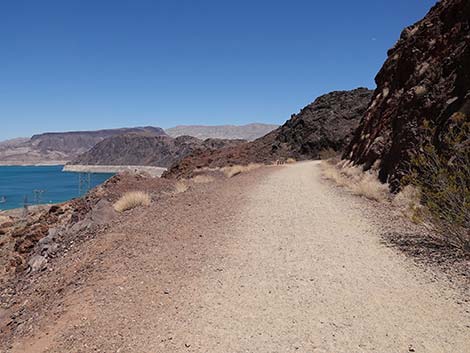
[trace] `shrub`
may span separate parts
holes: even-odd
[[[462,113],[455,113],[453,119],[453,125],[449,126],[439,145],[439,149],[429,140],[422,149],[411,159],[411,173],[403,181],[418,187],[421,193],[421,202],[426,208],[426,213],[432,221],[438,234],[448,243],[470,253],[470,123],[461,117]],[[425,123],[424,129],[427,136],[435,136],[435,130]]]
[[[128,192],[123,195],[119,200],[114,203],[114,209],[118,212],[122,212],[140,206],[146,206],[150,205],[151,201],[150,195],[144,192],[140,191],[131,191],[133,192]]]
[[[294,158],[288,158],[286,161],[287,164],[293,164],[297,162]]]

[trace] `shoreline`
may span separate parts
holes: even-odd
[[[21,218],[23,213],[24,208],[22,207],[18,207],[16,208],[8,209],[4,209],[0,210],[0,217],[6,217]],[[55,203],[44,203],[40,204],[28,205],[28,213],[30,212],[34,212],[38,211],[45,210],[50,207],[55,205],[59,205],[70,200],[67,201]]]
[[[139,172],[145,172],[151,175],[156,177],[160,177],[167,168],[153,166],[123,165],[64,165],[62,172],[88,173],[106,173]]]
[[[61,166],[65,165],[70,161],[54,161],[48,162],[30,163],[24,162],[26,163],[18,162],[1,162],[0,160],[0,167],[7,167],[18,166],[18,167],[22,166],[26,167],[33,166],[39,167],[40,166]]]

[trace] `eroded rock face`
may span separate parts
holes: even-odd
[[[433,7],[423,20],[405,29],[395,46],[388,51],[388,58],[376,78],[377,87],[370,105],[351,143],[343,156],[359,164],[364,164],[365,169],[370,168],[376,161],[380,160],[379,178],[384,182],[388,181],[394,191],[399,188],[401,179],[408,171],[409,160],[418,150],[426,137],[421,128],[425,122],[436,128],[431,140],[438,149],[441,140],[456,113],[461,112],[468,122],[470,110],[470,0],[443,0]]]

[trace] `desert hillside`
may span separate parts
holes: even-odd
[[[373,92],[365,88],[359,88],[354,90],[332,92],[318,98],[312,103],[303,108],[298,114],[294,114],[280,127],[257,140],[234,147],[224,148],[219,150],[197,151],[173,165],[169,171],[163,175],[167,177],[175,177],[190,176],[195,169],[203,167],[222,167],[226,165],[257,163],[270,163],[277,160],[285,160],[291,158],[298,160],[313,159],[318,159],[321,152],[326,150],[341,151],[350,141],[370,101]]]
[[[189,136],[182,136],[174,138],[165,135],[157,136],[152,136],[140,134],[124,134],[105,139],[97,144],[88,151],[80,155],[69,164],[82,165],[120,165],[149,166],[168,167],[193,152],[203,150],[213,150],[225,147],[238,145],[244,142],[244,140],[209,139],[203,140]]]

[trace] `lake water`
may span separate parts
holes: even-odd
[[[30,205],[38,203],[57,203],[69,200],[79,196],[79,173],[74,173],[62,172],[63,166],[0,166],[0,210],[3,210],[23,207],[25,196]],[[94,187],[102,183],[114,174],[96,173],[90,174],[90,188]],[[88,186],[87,177],[85,179],[84,187]],[[42,190],[35,193],[34,190]],[[5,198],[6,202],[3,202]]]

